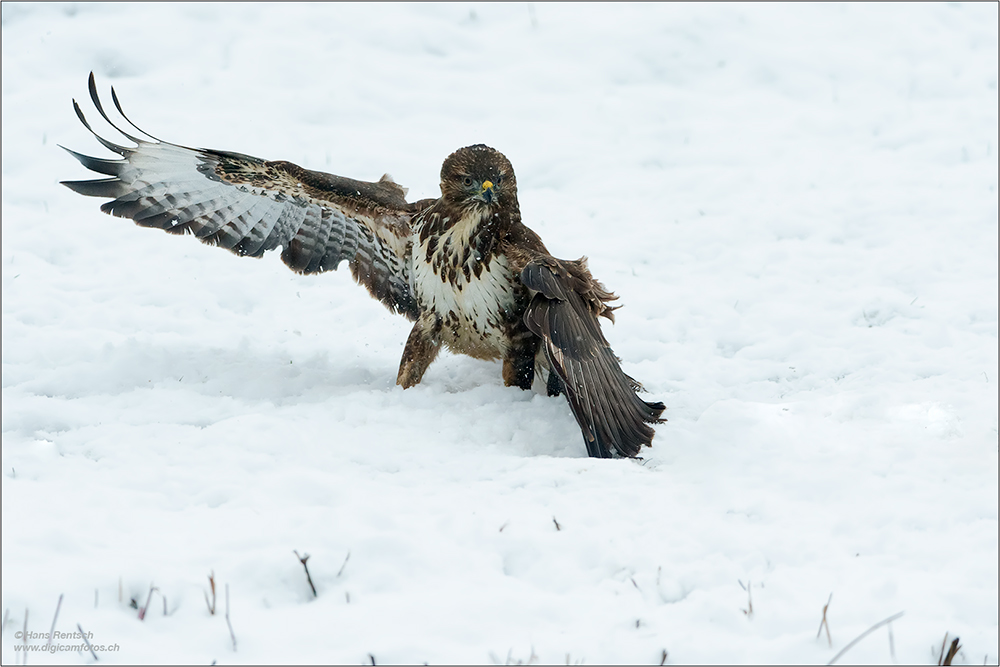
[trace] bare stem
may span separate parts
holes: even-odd
[[[27,633],[29,611],[26,607],[25,614],[23,632],[22,636],[25,648],[24,652],[24,656],[22,664],[27,665],[27,645],[28,631]]]
[[[82,629],[82,628],[78,622],[77,627],[88,649],[96,662],[98,658],[92,647],[86,634]]]
[[[903,616],[904,612],[900,612],[877,623],[853,640],[846,646],[827,664],[832,665],[850,649],[861,640],[880,627],[889,623]]]
[[[889,643],[890,653],[891,658],[895,664],[896,661],[895,651],[894,644],[894,637],[891,622],[887,626]]]
[[[227,582],[225,587],[226,597],[226,610],[225,617],[230,633],[232,641],[233,647],[235,653],[237,644],[234,632],[230,621],[229,610],[229,587]]]
[[[346,565],[349,560],[351,553],[349,550],[348,552],[343,563],[336,576],[339,578],[343,572]]]
[[[943,664],[944,653],[948,638],[948,632],[946,632],[942,641],[941,650],[940,648],[939,658],[937,663],[939,666]]]
[[[60,594],[59,598],[50,630],[49,637],[46,646],[46,651],[48,651],[51,646],[55,627],[57,620],[59,612],[64,595]]]
[[[158,591],[151,583],[150,589],[148,593],[146,602],[144,606],[140,608],[138,616],[139,620],[144,620],[145,616],[150,604],[153,592]]]

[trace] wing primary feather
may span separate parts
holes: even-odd
[[[125,191],[119,178],[109,178],[107,179],[101,179],[81,181],[62,181],[61,184],[80,194],[85,196],[102,197],[117,197],[122,195]]]
[[[122,197],[102,204],[100,210],[116,217],[134,219],[135,214],[142,210],[146,204],[141,200]],[[112,193],[107,196],[115,196]]]
[[[127,133],[112,121],[104,110],[97,91],[94,73],[91,71],[88,84],[90,95],[93,102],[98,111],[111,127],[130,140],[138,144],[146,143],[144,141]]]
[[[96,134],[89,123],[86,119],[83,113],[81,108],[74,98],[72,102],[75,112],[78,118],[85,127],[89,131],[94,134]]]
[[[71,154],[77,160],[88,169],[95,172],[111,176],[118,176],[125,162],[120,160],[110,160],[88,156],[74,151],[63,146],[59,145],[59,147]]]
[[[138,127],[124,112],[120,103],[114,87],[112,85],[111,90],[112,99],[116,108],[124,120],[130,124],[135,129],[155,141],[163,143],[163,141]]]
[[[124,157],[132,153],[134,149],[129,149],[118,145],[105,139],[95,132],[87,121],[78,103],[74,98],[73,104],[76,114],[88,131],[103,145],[110,150]]]

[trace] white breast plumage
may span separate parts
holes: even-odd
[[[456,351],[483,359],[494,359],[502,357],[508,345],[503,325],[514,305],[513,279],[506,257],[499,253],[487,259],[485,266],[481,266],[484,258],[470,256],[465,263],[469,268],[468,276],[461,266],[455,267],[462,254],[458,249],[470,247],[473,233],[478,225],[463,220],[440,235],[430,263],[426,261],[427,243],[414,243],[413,277],[415,294],[422,310],[435,312],[442,320],[442,339],[448,346]],[[449,266],[457,269],[452,273]],[[452,275],[454,282],[448,279]]]

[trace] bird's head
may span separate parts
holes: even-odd
[[[441,192],[446,201],[463,209],[473,208],[478,209],[517,207],[517,188],[513,169],[508,159],[501,153],[492,148],[480,144],[458,149],[444,161],[441,172]]]

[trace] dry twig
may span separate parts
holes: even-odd
[[[832,648],[832,641],[827,619],[827,611],[832,599],[832,591],[827,601],[822,610],[822,619],[817,634],[816,639],[819,639],[820,635],[825,627],[827,633],[829,647]]]
[[[561,531],[561,526],[554,516],[553,515],[552,519],[557,531]]]
[[[946,654],[944,649],[948,639],[948,633],[946,633],[942,645],[941,652],[939,656],[938,665],[951,665],[954,658],[961,647],[959,643],[959,638],[955,636]]]
[[[81,625],[78,622],[77,626],[78,630],[82,636],[83,640],[95,661],[98,661],[96,654],[86,634],[82,629]]]
[[[210,587],[212,595],[211,601],[209,601],[208,594],[204,592],[206,604],[211,615],[215,615],[216,605],[216,591],[214,577],[214,571],[212,571],[208,578],[210,583]]]
[[[959,643],[959,639],[957,636],[953,641],[950,647],[948,652],[945,657],[943,665],[951,665],[954,658],[958,652],[961,647]]]
[[[350,557],[351,553],[349,550],[348,552],[343,563],[336,576],[339,578],[343,572]]]
[[[749,618],[753,617],[752,595],[751,590],[752,586],[752,582],[748,580],[748,583],[746,587],[744,587],[748,594],[748,609],[741,609],[745,615]],[[738,580],[742,588],[742,582]]]
[[[318,597],[316,589],[313,583],[307,566],[307,562],[310,557],[309,554],[305,554],[305,556],[300,556],[296,550],[293,551],[303,566],[307,577],[307,580],[314,595],[314,597]],[[346,558],[344,564],[346,566]],[[341,570],[344,568],[342,566]],[[349,553],[348,556],[349,559]]]
[[[148,610],[154,590],[158,592],[158,589],[151,584],[150,588],[145,605],[139,609],[139,613],[138,616],[139,620],[144,620],[146,613]]]
[[[660,664],[661,667],[665,665],[668,658],[668,651],[665,649],[663,649],[662,652]]]

